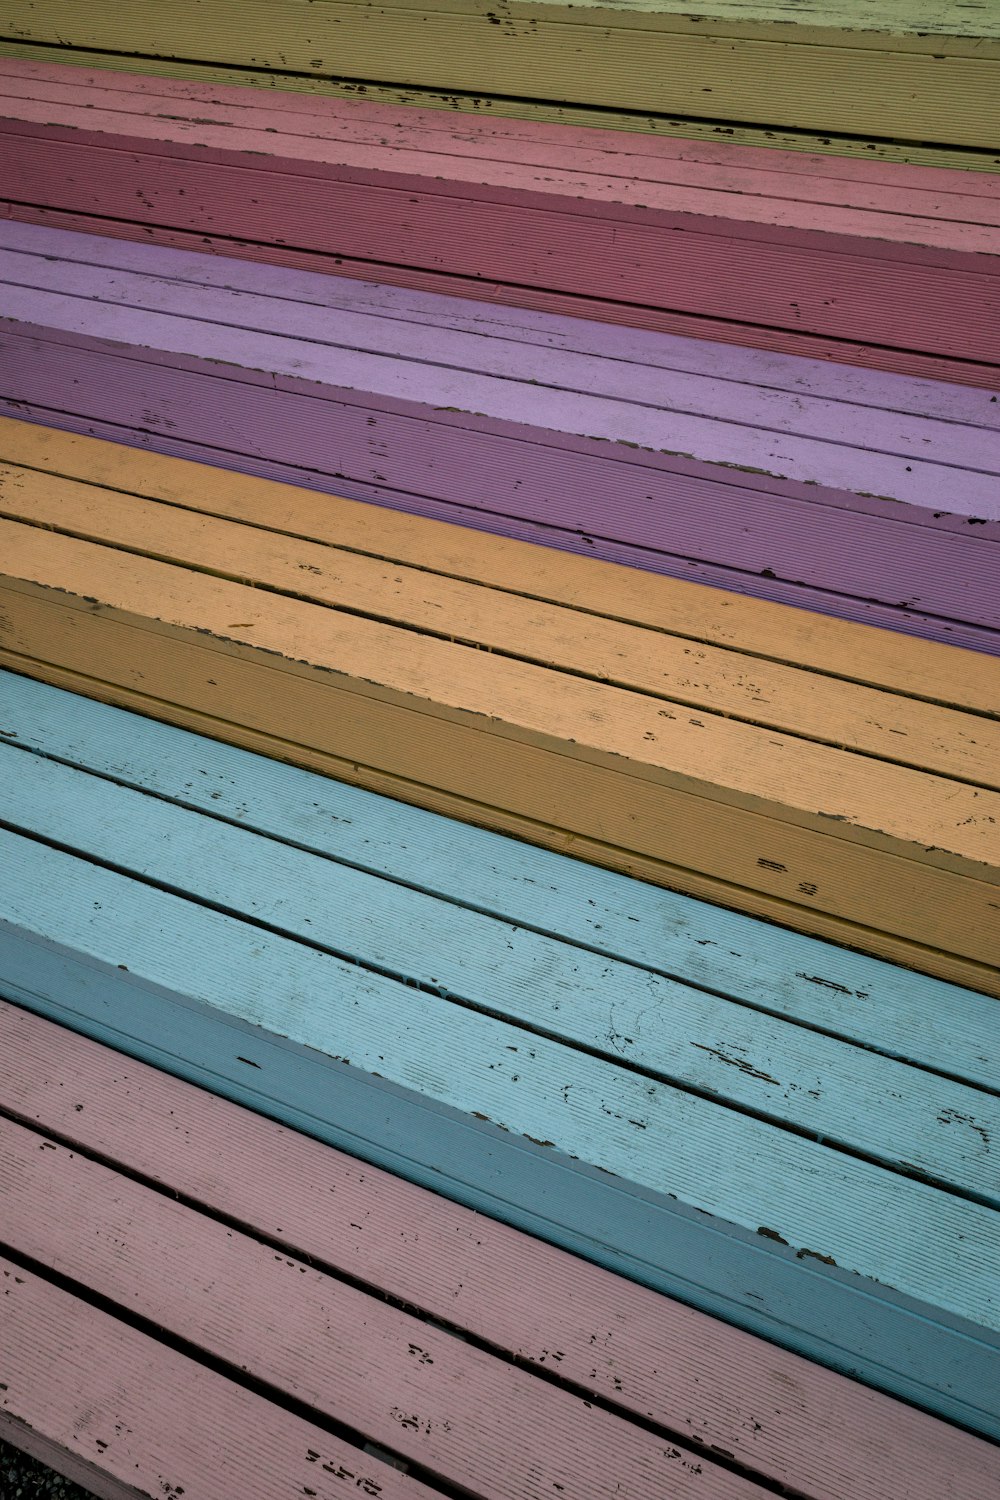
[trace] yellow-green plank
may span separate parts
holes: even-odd
[[[95,51],[122,58],[171,62],[192,77],[197,66],[244,70],[248,82],[272,71],[303,80],[423,89],[493,98],[502,113],[521,103],[580,106],[631,115],[633,129],[647,115],[682,117],[705,129],[723,123],[754,129],[847,135],[864,150],[864,136],[925,146],[966,147],[995,159],[1000,133],[1000,7],[987,0],[970,3],[850,3],[763,6],[720,0],[686,16],[684,0],[589,0],[569,6],[540,0],[436,0],[432,10],[418,0],[394,0],[390,6],[357,0],[136,0],[126,9],[66,0],[6,0],[0,13],[0,35],[13,45],[42,45],[53,60]]]

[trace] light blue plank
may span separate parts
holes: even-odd
[[[126,973],[33,940],[0,922],[0,992],[33,1010],[475,1208],[775,1342],[994,1439],[1000,1439],[1000,1338],[840,1270],[797,1259],[793,1251],[602,1173],[344,1065]]]
[[[985,1328],[1000,1331],[1000,1214],[894,1173],[480,1011],[425,991],[15,834],[6,833],[0,883],[0,918],[30,933],[198,1000],[468,1114],[481,1115],[512,1133],[560,1148],[565,1154],[752,1231],[780,1237],[804,1257],[822,1258]],[[244,834],[259,849],[257,913],[268,904],[267,884],[279,884],[277,903],[315,912],[312,941],[320,942],[329,923],[303,878],[290,885],[272,866],[275,844]],[[163,835],[145,820],[137,832],[165,860]],[[224,868],[227,879],[240,883],[239,859]],[[208,866],[221,852],[206,845],[199,855]],[[177,809],[151,804],[177,817]]]
[[[989,1089],[997,1090],[997,1007],[993,999],[855,953],[415,808],[5,672],[0,675],[0,733],[22,744],[176,801],[464,905],[505,917],[518,926],[556,932],[576,944],[664,976],[672,976],[753,1007]]]
[[[1000,1103],[994,1096],[844,1043],[650,972],[398,884],[16,748],[0,745],[0,818],[21,829],[307,941],[572,1043],[665,1081],[731,1101],[741,1108],[1000,1207],[1000,1159],[989,1144],[1000,1137]],[[411,861],[422,869],[428,853],[426,842],[412,849]]]

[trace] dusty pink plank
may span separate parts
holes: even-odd
[[[444,111],[263,90],[91,70],[0,57],[0,98],[81,103],[92,109],[166,121],[170,110],[182,132],[186,113],[218,124],[270,129],[315,141],[354,142],[442,152],[458,160],[533,164],[596,172],[641,183],[683,184],[726,191],[754,191],[766,198],[868,209],[878,212],[1000,225],[1000,193],[988,174],[708,142],[542,122],[472,116],[457,117]],[[198,109],[176,110],[179,101],[197,104]]]
[[[439,1492],[238,1386],[0,1256],[0,1436],[37,1457],[105,1500],[176,1500],[185,1493],[193,1500],[299,1500],[311,1494],[325,1499],[368,1496],[383,1500],[431,1500]]]
[[[991,1493],[1000,1483],[1000,1453],[986,1443],[671,1301],[374,1169],[0,1001],[0,1041],[6,1063],[0,1103],[14,1113],[267,1235],[296,1255],[374,1286],[517,1357],[555,1369],[560,1377],[699,1442],[732,1453],[750,1468],[817,1500],[960,1500]]]
[[[975,365],[1000,362],[1000,195],[961,192],[958,173],[932,173],[932,186],[839,178],[829,167],[786,173],[770,152],[731,156],[724,165],[651,150],[623,151],[622,136],[554,126],[533,138],[479,134],[479,122],[417,122],[409,109],[367,116],[365,106],[326,101],[314,120],[262,92],[220,87],[209,104],[166,91],[151,103],[127,83],[82,84],[75,69],[69,78],[0,77],[4,128],[9,138],[0,185],[12,213],[67,212],[79,228],[139,222],[156,238],[191,232],[268,246],[268,258],[284,261],[289,244],[343,272],[342,262],[371,262],[405,285],[429,275],[499,283],[501,299],[516,301],[518,292],[586,299],[580,313],[639,322],[697,318],[725,324],[727,338],[774,347],[774,335],[852,342],[886,366],[886,347],[901,354],[892,367],[932,375],[927,359],[945,358],[963,381],[977,380]]]
[[[742,325],[687,314],[523,287],[511,287],[444,272],[382,264],[376,268],[381,283],[479,301],[488,298],[497,305],[542,311],[568,317],[601,320],[607,324],[696,338],[729,345],[750,343]],[[320,273],[336,270],[336,275],[366,281],[374,275],[372,261],[337,256],[332,266],[329,255],[187,231],[0,201],[0,218],[137,242],[148,243]],[[789,354],[841,364],[988,389],[998,384],[996,366],[974,361],[959,362],[937,356],[761,327],[754,327],[752,347],[781,354]]]
[[[279,1391],[482,1500],[643,1500],[652,1494],[671,1500],[703,1495],[707,1486],[716,1500],[765,1500],[761,1486],[593,1404],[312,1268],[40,1135],[0,1117],[0,1194],[4,1201],[4,1238],[16,1253],[50,1269]]]

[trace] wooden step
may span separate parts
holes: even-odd
[[[82,1320],[79,1301],[45,1284],[46,1272],[103,1299],[104,1315],[128,1345],[144,1346],[153,1371],[172,1363],[149,1321],[185,1343],[173,1357],[211,1405],[213,1385],[256,1413],[244,1442],[251,1457],[274,1419],[274,1406],[196,1363],[209,1354],[374,1442],[385,1427],[389,1450],[459,1477],[470,1494],[533,1493],[511,1487],[532,1458],[542,1474],[563,1463],[563,1493],[597,1494],[610,1461],[626,1487],[631,1466],[645,1459],[656,1494],[701,1493],[708,1475],[715,1494],[749,1497],[781,1484],[810,1499],[932,1500],[988,1491],[997,1474],[996,1448],[785,1352],[369,1167],[11,1006],[0,1004],[6,1066],[0,1110],[0,1168],[7,1190],[3,1241],[36,1266],[32,1277],[7,1261],[14,1316],[35,1348],[53,1333],[56,1308]],[[50,1452],[64,1470],[75,1462],[114,1466],[126,1445],[140,1462],[156,1436],[184,1446],[173,1401],[166,1420],[146,1409],[122,1444],[121,1397],[109,1401],[110,1440],[92,1423],[57,1428],[54,1393],[22,1366],[12,1382],[13,1347],[5,1341],[0,1424]],[[531,1399],[516,1449],[489,1456],[517,1399]],[[18,1430],[16,1416],[46,1408],[50,1426]],[[252,1309],[272,1282],[282,1318]],[[573,1472],[590,1458],[590,1488],[573,1489]],[[85,1350],[69,1346],[64,1327],[59,1369]],[[532,1433],[551,1423],[542,1450],[533,1453]],[[366,1384],[357,1377],[376,1358],[379,1378]],[[341,1442],[341,1461],[349,1468],[362,1457]],[[560,1446],[572,1432],[579,1446],[570,1456]],[[336,1345],[318,1332],[325,1322],[336,1329]],[[443,1401],[449,1414],[435,1423],[433,1408]],[[412,1406],[423,1422],[403,1423]]]
[[[995,652],[1000,621],[1000,405],[982,391],[512,309],[502,313],[452,298],[11,223],[0,225],[5,412],[467,524]]]
[[[779,155],[758,149],[697,146],[671,139],[625,144],[616,132],[471,121],[460,128],[437,112],[282,96],[266,91],[161,82],[125,74],[81,83],[79,69],[0,61],[0,122],[9,148],[0,159],[0,192],[12,217],[162,244],[233,255],[473,297],[488,293],[491,301],[996,388],[1000,363],[1000,192],[968,192],[968,174],[863,162],[846,169],[831,159]]]
[[[5,678],[4,827],[0,955],[3,994],[464,1202],[981,1431],[998,1427],[981,1395],[995,1386],[999,1188],[988,1147],[996,1129],[995,1001],[763,928],[353,790],[90,703]],[[616,956],[634,930],[636,953]],[[681,932],[666,950],[658,933]]]
[[[41,45],[60,56],[103,54],[142,71],[146,60],[179,59],[185,71],[205,64],[295,77],[392,84],[478,97],[502,114],[509,100],[536,100],[740,125],[995,150],[1000,92],[1000,26],[989,0],[970,3],[899,0],[860,12],[853,0],[786,6],[715,0],[692,8],[689,0],[647,0],[631,7],[602,2],[581,10],[552,0],[509,0],[501,17],[476,0],[449,0],[431,13],[407,0],[380,9],[376,27],[356,0],[328,0],[303,24],[289,0],[209,0],[193,15],[185,0],[136,0],[125,23],[98,5],[61,0],[6,0],[4,36],[15,45]]]
[[[180,503],[147,498],[162,460],[131,453],[120,462],[152,468],[137,494],[120,466],[115,489],[11,465],[4,474],[2,656],[7,666],[431,807],[836,940],[985,991],[998,994],[1000,823],[994,659],[953,652],[957,688],[967,659],[984,695],[975,712],[786,669],[719,652],[697,659],[685,645],[644,628],[465,581],[422,569],[399,573],[373,536],[368,559],[356,559],[324,539],[305,544],[316,499],[302,492],[260,486],[263,525],[219,515],[211,494],[215,470],[177,466]],[[945,649],[915,642],[912,663]]]

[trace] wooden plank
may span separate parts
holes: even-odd
[[[209,822],[202,815],[150,802],[149,797],[32,756],[27,766],[15,750],[0,753],[12,789],[0,799],[3,819],[10,827],[223,910],[242,911],[294,940],[317,942],[355,962],[474,1004],[491,994],[490,1008],[508,1019],[667,1081],[733,1102],[759,1116],[1000,1208],[1000,1177],[990,1159],[989,1142],[1000,1130],[997,1102],[960,1083],[919,1070],[721,999],[576,949],[541,905],[534,919],[542,930],[524,933],[505,921],[328,861],[294,847],[261,843],[258,835]],[[276,889],[297,891],[297,908],[261,892],[261,858]]]
[[[108,969],[121,962],[130,975],[283,1038],[318,1055],[417,1095],[428,1108],[456,1111],[469,1123],[482,1118],[504,1133],[557,1150],[564,1168],[576,1160],[616,1178],[620,1188],[674,1200],[720,1225],[735,1225],[748,1235],[776,1239],[823,1277],[826,1264],[858,1279],[871,1300],[876,1282],[919,1304],[930,1318],[936,1308],[971,1328],[1000,1332],[996,1274],[1000,1256],[1000,1221],[995,1210],[843,1152],[671,1084],[618,1060],[612,1047],[600,1057],[503,1015],[508,1003],[477,991],[463,1005],[331,954],[335,933],[318,950],[277,935],[10,834],[10,874],[4,881],[3,921],[33,947],[50,940]],[[11,884],[42,880],[48,893],[20,895]],[[243,1059],[261,1068],[253,1049]]]
[[[946,1500],[990,1489],[997,1460],[994,1449],[852,1382],[599,1269],[352,1159],[202,1091],[0,1001],[5,1058],[4,1109],[60,1139],[266,1238],[275,1248],[385,1294],[611,1405],[673,1431],[711,1452],[721,1450],[761,1476],[819,1500],[838,1500],[844,1492],[868,1500]]]
[[[599,329],[600,338],[653,340],[661,358],[570,354],[511,339],[338,310],[334,343],[304,342],[316,313],[286,298],[239,294],[75,262],[55,273],[40,255],[12,254],[12,274],[28,282],[71,276],[79,296],[12,284],[5,295],[14,330],[3,339],[10,373],[6,406],[79,427],[112,420],[132,443],[172,446],[179,423],[184,448],[243,468],[294,471],[314,485],[507,531],[535,525],[558,544],[600,552],[617,549],[663,572],[713,572],[744,589],[769,590],[773,574],[787,597],[840,613],[856,613],[885,622],[939,636],[995,632],[1000,522],[995,521],[999,454],[995,404],[978,392],[946,388],[952,410],[966,402],[965,427],[930,414],[939,387],[866,372],[866,400],[851,403],[853,440],[844,442],[845,401],[765,389],[689,369],[666,371],[675,344],[658,335]],[[217,261],[9,224],[3,234],[93,257],[135,256],[210,278]],[[294,274],[274,267],[242,266],[226,272],[264,287]],[[656,410],[636,398],[653,378],[665,393]],[[332,278],[303,276],[319,301],[331,297]],[[791,385],[807,371],[791,360],[779,375]],[[469,463],[484,476],[470,504]],[[240,321],[284,331],[245,332]],[[892,383],[878,400],[869,382]],[[127,304],[139,295],[152,305],[141,311]],[[744,361],[778,358],[741,350]],[[868,499],[874,485],[895,499]],[[819,365],[828,381],[842,371]]]
[[[408,567],[386,556],[378,535],[380,512],[376,512],[367,540],[374,557],[302,539],[301,521],[292,535],[272,529],[255,535],[252,557],[248,557],[244,528],[224,519],[195,512],[218,508],[213,495],[197,491],[187,500],[192,510],[142,503],[122,490],[120,472],[114,492],[10,465],[0,465],[0,516],[152,558],[170,558],[190,568],[410,629],[656,697],[675,712],[682,705],[1000,791],[1000,722],[791,668],[771,665],[741,651],[691,647],[662,634],[499,591],[429,572],[437,558],[428,550],[420,567]],[[258,524],[274,527],[276,518],[264,512]],[[993,674],[1000,692],[999,663]]]
[[[630,624],[697,645],[743,652],[760,662],[788,666],[890,692],[911,699],[997,717],[998,667],[986,656],[692,584],[512,540],[298,488],[291,491],[267,481],[61,431],[0,417],[5,500],[22,502],[32,470],[42,474],[55,494],[60,478],[83,483],[324,543],[354,557],[384,560],[447,580],[485,585],[500,608],[505,593],[568,609],[604,621]],[[939,416],[948,417],[948,388],[939,387]]]
[[[366,1292],[133,1181],[26,1127],[0,1120],[0,1173],[5,1201],[4,1239],[11,1250],[158,1328],[198,1352],[307,1407],[319,1420],[334,1421],[477,1500],[510,1500],[564,1494],[570,1499],[657,1494],[679,1500],[710,1488],[722,1500],[762,1500],[768,1492],[751,1478],[722,1468],[705,1454],[676,1444],[586,1400],[383,1301],[376,1289]]]
[[[514,1134],[549,1143],[624,1180],[783,1241],[989,1328],[994,1325],[992,1261],[1000,1255],[997,1214],[952,1197],[981,1160],[989,1177],[990,1102],[950,1084],[936,1084],[940,1114],[972,1126],[942,1172],[945,1193],[912,1181],[913,1132],[928,1140],[934,1111],[895,1109],[893,1069],[884,1069],[889,1088],[859,1105],[852,1100],[849,1062],[840,1075],[815,1047],[812,1080],[818,1092],[839,1093],[843,1113],[877,1113],[906,1156],[871,1166],[800,1135],[812,1122],[809,1103],[786,1115],[798,1135],[745,1112],[760,1109],[760,1097],[728,1079],[744,1070],[724,1067],[705,1078],[682,1055],[713,1041],[707,1017],[693,1024],[665,987],[571,953],[438,903],[235,830],[113,788],[83,788],[63,771],[43,779],[54,817],[7,809],[6,820],[73,847],[84,841],[65,809],[72,798],[97,830],[85,847],[96,865],[9,833],[3,919],[39,940],[53,939],[88,958],[217,1008],[465,1113],[490,1120]],[[749,1017],[746,1047],[732,1049],[759,1077],[766,1022]],[[795,1038],[773,1044],[769,1064],[793,1082]],[[927,1231],[918,1247],[898,1227],[918,1221]],[[456,1063],[446,1076],[435,1061],[444,1047]],[[420,930],[443,933],[435,951],[420,941]],[[717,1162],[710,1183],[705,1181],[704,1160]],[[155,870],[140,851],[158,849]],[[663,1006],[662,1031],[648,1013]],[[226,871],[224,880],[204,876],[201,869]],[[117,826],[106,809],[121,800]]]
[[[816,160],[813,174],[783,170],[779,156],[735,147],[717,164],[662,142],[622,154],[620,136],[537,126],[533,135],[500,135],[487,123],[445,133],[432,113],[331,103],[311,116],[275,107],[273,96],[243,89],[215,90],[214,100],[187,100],[178,86],[152,97],[130,76],[118,88],[73,85],[76,74],[54,66],[43,76],[0,76],[1,112],[10,143],[0,187],[22,219],[26,208],[80,214],[79,227],[104,232],[110,220],[145,225],[154,244],[176,230],[256,244],[263,259],[282,261],[286,244],[313,255],[317,269],[337,270],[353,256],[353,274],[412,285],[446,272],[475,297],[479,280],[490,284],[491,299],[518,303],[524,287],[537,293],[532,304],[558,312],[575,297],[577,314],[704,336],[706,318],[725,341],[774,347],[777,328],[787,352],[813,353],[824,339],[852,341],[850,359],[904,372],[995,386],[1000,345],[990,307],[999,311],[1000,198],[965,193],[962,174],[940,172],[892,186],[876,163],[845,180]]]
[[[885,939],[914,966],[990,989],[997,956],[995,791],[703,712],[701,718],[668,701],[354,614],[23,524],[5,521],[5,660],[51,681],[51,669],[86,672],[98,697],[138,687],[166,718],[189,710],[212,715],[217,735],[244,741],[244,728],[281,738],[283,758],[301,759],[300,745],[334,757],[347,778],[378,788],[366,768],[406,780],[405,796],[435,807],[439,792],[458,798],[467,818],[507,829],[510,817],[533,820],[543,843],[581,837],[604,846],[598,858],[633,873],[636,855],[659,882],[699,892],[697,881],[719,882],[728,902],[741,906],[755,893],[790,903],[785,920],[813,931],[816,912],[849,924],[852,944],[885,953]],[[255,532],[239,527],[251,580]],[[311,695],[329,705],[318,720]]]
[[[994,1438],[1000,1422],[986,1395],[996,1389],[997,1335],[882,1286],[873,1302],[869,1283],[831,1266],[817,1264],[770,1239],[709,1218],[673,1199],[644,1191],[482,1121],[470,1119],[353,1067],[346,1067],[186,998],[48,943],[32,941],[2,923],[0,933],[4,994],[16,1002],[271,1116],[461,1203],[510,1223],[711,1313]]]
[[[967,191],[976,191],[977,182],[989,189],[989,175],[1000,169],[1000,155],[992,148],[963,149],[852,134],[790,130],[700,118],[631,112],[613,107],[583,107],[557,100],[530,100],[371,82],[358,83],[341,78],[222,66],[176,59],[144,57],[141,61],[142,77],[169,79],[182,89],[206,88],[209,98],[217,84],[256,88],[280,94],[287,103],[300,99],[307,108],[319,99],[338,99],[461,114],[505,127],[511,122],[549,123],[641,134],[648,138],[684,141],[710,147],[735,143],[766,152],[782,151],[786,164],[800,155],[840,158],[840,165],[859,161],[961,170],[967,177]],[[139,65],[133,56],[77,48],[59,50],[59,66],[77,68],[79,75],[90,83],[132,71]],[[0,36],[0,58],[45,69],[52,65],[53,47]]]
[[[238,1493],[250,1500],[289,1500],[296,1495],[370,1495],[382,1500],[428,1500],[440,1493],[313,1424],[252,1393],[5,1257],[0,1260],[4,1332],[0,1402],[0,1435],[106,1500],[163,1500],[164,1496]]]
[[[899,5],[890,18],[871,10],[861,21],[854,6],[756,12],[744,6],[705,8],[694,18],[666,0],[629,7],[596,4],[583,8],[511,0],[500,20],[476,0],[454,0],[429,13],[413,0],[400,0],[380,10],[377,31],[371,25],[368,6],[352,0],[331,0],[302,19],[293,6],[215,0],[194,18],[179,0],[134,6],[125,28],[93,6],[84,11],[61,0],[9,0],[4,34],[12,41],[130,56],[163,57],[304,75],[331,74],[339,78],[690,116],[820,132],[866,133],[914,141],[980,147],[993,144],[1000,35],[988,9],[928,6],[920,16]]]
[[[3,674],[0,732],[8,742],[215,818],[480,913],[492,915],[525,932],[557,932],[577,950],[624,962],[643,973],[655,988],[660,978],[723,997],[831,1037],[860,1044],[866,1050],[991,1090],[996,1086],[993,1000],[664,890],[274,761],[20,677]],[[420,870],[415,880],[411,850],[421,849]],[[545,892],[541,925],[539,891]]]
[[[314,744],[317,722],[332,711],[297,671],[281,682],[287,741],[262,725],[262,699],[273,692],[271,678],[261,679],[251,659],[220,675],[217,663],[196,646],[172,637],[164,654],[158,636],[117,626],[86,609],[53,614],[48,604],[17,591],[4,602],[17,609],[13,648],[3,651],[4,666],[176,723],[435,810],[524,838],[648,880],[895,961],[987,993],[996,993],[996,968],[992,955],[984,962],[930,947],[922,940],[939,935],[960,908],[976,920],[976,903],[983,904],[983,917],[974,937],[989,951],[995,939],[992,886],[964,887],[961,900],[941,909],[928,893],[909,920],[925,917],[919,945],[885,931],[883,926],[864,926],[815,904],[792,903],[781,893],[796,884],[817,886],[800,894],[814,899],[821,886],[810,875],[835,888],[843,873],[838,864],[839,847],[820,845],[829,858],[821,863],[815,842],[786,826],[779,850],[770,841],[773,832],[730,811],[719,825],[691,833],[654,798],[639,794],[639,781],[630,788],[630,813],[611,807],[630,829],[643,828],[646,840],[670,838],[670,851],[688,858],[690,868],[657,860],[643,849],[630,852],[582,832],[565,831],[544,820],[555,810],[569,822],[581,822],[580,808],[599,804],[604,793],[582,761],[565,763],[559,803],[538,779],[546,760],[529,752],[517,777],[527,812],[503,811],[485,804],[477,779],[495,774],[496,766],[479,764],[485,748],[474,738],[463,743],[458,755],[474,796],[412,782],[392,766],[382,770],[368,764],[385,758],[385,746],[397,747],[406,728],[381,700],[350,700],[353,756],[342,759]],[[732,858],[736,825],[792,864],[749,853],[743,886],[703,871],[704,864]],[[182,682],[201,682],[201,706],[167,705],[142,689],[147,666],[158,672],[179,672]],[[19,633],[41,631],[54,642],[61,665],[47,664],[18,648]],[[876,893],[874,919],[883,922],[886,909],[884,856],[873,867],[868,891]],[[420,724],[423,747],[440,756],[442,742],[431,720]],[[220,681],[227,695],[224,720],[213,717],[220,704]],[[919,880],[921,867],[911,861],[905,868],[906,880]],[[371,716],[358,718],[359,703],[372,702]],[[102,661],[102,679],[93,677],[93,661]],[[130,664],[129,654],[139,650],[143,665]],[[854,848],[851,862],[863,865],[864,855]],[[943,884],[940,872],[920,880]],[[697,809],[707,819],[709,803]]]

